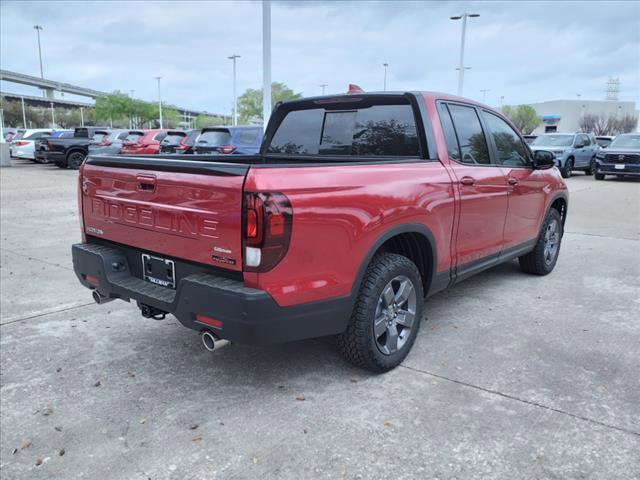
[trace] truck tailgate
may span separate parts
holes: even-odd
[[[82,193],[81,198],[85,234],[168,256],[237,271],[242,270],[242,243],[241,234],[244,179],[249,166],[236,164],[213,164],[203,162],[122,157],[91,156],[83,166],[81,184]]]

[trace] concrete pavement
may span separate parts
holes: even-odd
[[[640,477],[640,261],[640,181],[598,181],[580,174],[568,180],[571,192],[568,223],[556,271],[544,278],[522,274],[516,261],[490,270],[430,299],[417,343],[402,367],[378,377],[344,364],[329,337],[267,348],[234,345],[213,354],[203,350],[197,334],[180,326],[173,317],[163,321],[143,320],[135,306],[120,301],[97,307],[71,271],[70,244],[79,239],[76,209],[76,172],[16,161],[14,168],[1,170],[1,367],[0,464],[3,479],[54,479],[349,478],[599,478],[636,479]]]

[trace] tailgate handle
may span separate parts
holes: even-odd
[[[155,191],[156,183],[156,177],[151,175],[139,175],[135,178],[137,178],[137,189],[141,191],[147,191],[151,192]]]

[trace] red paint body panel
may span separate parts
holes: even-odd
[[[133,143],[124,142],[121,152],[123,154],[158,154],[160,150],[160,143],[162,139],[156,139],[157,133],[165,133],[169,130],[163,129],[155,129],[146,131],[145,135],[140,138],[137,142]]]
[[[209,265],[221,266],[233,270],[241,270],[241,236],[242,176],[232,177],[171,172],[150,172],[146,170],[101,167],[87,164],[82,168],[82,210],[86,234],[108,239],[123,244]],[[212,259],[215,247],[225,249],[223,255],[235,261],[235,265],[229,264],[220,265]],[[154,191],[140,189],[140,183],[155,184]]]
[[[254,287],[267,290],[280,305],[290,305],[349,295],[361,265],[374,244],[385,232],[404,224],[419,224],[427,226],[436,238],[438,271],[448,271],[451,264],[450,245],[454,216],[454,194],[448,172],[439,162],[421,162],[412,163],[314,167],[251,169],[245,184],[246,191],[274,191],[284,193],[290,200],[294,213],[292,237],[287,255],[272,271],[258,274]]]

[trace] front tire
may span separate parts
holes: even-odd
[[[555,208],[551,208],[548,213],[543,224],[542,229],[534,249],[529,253],[520,257],[519,260],[521,270],[527,273],[539,275],[547,275],[553,270],[558,259],[563,232],[562,220],[559,212]]]
[[[595,180],[603,180],[605,179],[605,175],[601,173],[597,173],[597,171],[594,176],[595,176]]]
[[[421,276],[415,264],[401,254],[385,253],[374,257],[367,269],[359,291],[348,327],[338,338],[338,348],[347,361],[355,365],[377,373],[386,372],[396,367],[405,359],[413,345],[419,329],[423,310],[424,295]]]
[[[564,167],[561,170],[561,176],[566,179],[571,177],[573,168],[573,159],[569,158],[565,163]]]
[[[596,161],[595,157],[593,157],[590,162],[589,167],[585,170],[585,174],[588,176],[593,175],[596,173]]]
[[[69,154],[67,158],[67,162],[68,168],[75,169],[73,170],[78,170],[83,162],[86,156],[83,152],[76,151]]]

